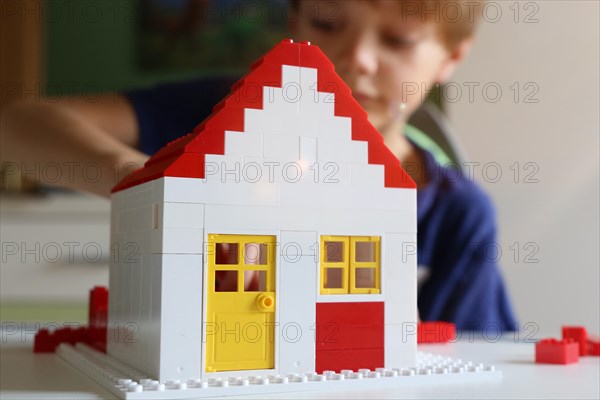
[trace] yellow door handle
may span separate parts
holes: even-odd
[[[256,302],[257,306],[260,311],[267,312],[273,312],[275,307],[275,300],[274,296],[270,293],[262,293],[257,297]]]

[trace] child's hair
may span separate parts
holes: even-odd
[[[409,18],[418,18],[424,22],[439,24],[438,32],[440,39],[447,49],[452,50],[464,40],[472,36],[483,11],[485,0],[401,0],[397,2],[401,12],[402,22]],[[289,0],[292,10],[298,11],[301,0]],[[372,4],[376,5],[380,0],[374,0]]]

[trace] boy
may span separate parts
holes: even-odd
[[[296,40],[308,40],[321,47],[368,114],[371,122],[381,133],[387,146],[407,166],[418,187],[418,261],[428,276],[419,289],[419,313],[422,320],[442,320],[455,322],[459,329],[474,330],[494,329],[512,330],[515,322],[496,261],[486,258],[485,248],[496,241],[494,214],[489,199],[475,184],[462,177],[450,179],[430,153],[418,147],[403,134],[408,116],[418,108],[424,97],[423,93],[407,96],[406,84],[429,87],[446,81],[470,48],[478,8],[470,1],[332,1],[292,0],[290,24],[292,35]],[[114,177],[131,169],[131,164],[141,164],[166,143],[188,132],[210,113],[212,106],[222,98],[236,79],[216,77],[210,79],[162,86],[149,90],[134,91],[117,97],[106,95],[93,104],[83,101],[15,106],[2,116],[2,160],[20,163],[61,162],[67,160],[80,166],[93,161],[103,170],[102,181],[91,184],[79,174],[65,174],[59,184],[108,196],[115,181]]]

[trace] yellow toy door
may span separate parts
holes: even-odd
[[[276,236],[231,235],[209,234],[207,250],[208,264],[207,289],[206,346],[206,371],[209,372],[274,368],[275,274]]]

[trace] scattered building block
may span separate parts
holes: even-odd
[[[572,339],[565,339],[561,340],[551,339],[542,339],[535,345],[535,362],[542,364],[568,364],[577,363],[579,359],[579,344]]]
[[[90,292],[89,315],[88,326],[65,326],[54,330],[42,329],[37,332],[34,338],[34,353],[53,353],[60,344],[69,344],[74,345],[78,343],[86,343],[101,352],[106,353],[107,329],[108,295],[108,290],[104,287],[96,286]]]
[[[585,327],[579,326],[562,326],[562,339],[571,339],[579,344],[579,356],[586,356],[588,352],[588,337],[587,332]]]
[[[83,341],[88,343],[98,350],[105,353],[106,352],[107,332],[108,310],[108,290],[106,287],[96,286],[90,292],[88,327],[89,325],[88,337],[81,341]]]
[[[426,321],[417,323],[417,344],[434,343],[446,343],[456,339],[456,327],[453,323],[438,321]]]
[[[587,345],[588,343],[587,351],[587,355],[590,356],[600,356],[600,336],[592,335],[593,336],[588,336],[588,338]]]
[[[40,329],[36,334],[34,338],[34,353],[53,353],[57,347],[58,343],[54,335],[46,329]]]

